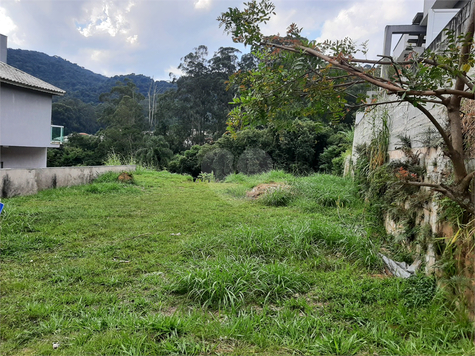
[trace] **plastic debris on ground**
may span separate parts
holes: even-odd
[[[404,278],[408,278],[415,274],[421,263],[420,259],[415,261],[410,265],[405,262],[399,262],[395,261],[380,253],[379,253],[388,269],[394,276]]]

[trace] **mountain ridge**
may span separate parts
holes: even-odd
[[[154,81],[153,78],[140,74],[117,75],[110,77],[105,76],[94,72],[68,60],[56,55],[51,56],[43,52],[28,50],[7,48],[7,63],[12,66],[66,91],[65,96],[81,100],[85,103],[95,104],[99,103],[99,95],[110,91],[112,87],[116,85],[117,81],[122,81],[126,78],[131,79],[137,87],[138,91],[146,97],[153,80],[156,85],[159,94],[175,87],[175,84],[165,81]]]

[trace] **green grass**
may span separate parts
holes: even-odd
[[[120,184],[110,173],[90,185],[44,191],[34,196],[4,199],[5,208],[0,217],[0,355],[243,355],[326,354],[457,355],[474,354],[473,325],[444,298],[443,290],[434,287],[433,279],[420,276],[407,281],[381,276],[382,267],[377,255],[382,239],[368,232],[365,208],[355,196],[351,180],[325,175],[297,178],[282,172],[271,172],[258,176],[232,175],[223,183],[193,183],[191,177],[144,170],[134,173],[134,184]],[[245,198],[245,192],[259,183],[283,182],[291,186],[292,197],[284,205]],[[58,350],[51,347],[54,342],[60,343]]]

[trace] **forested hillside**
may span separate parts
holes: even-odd
[[[120,75],[108,77],[95,73],[76,64],[57,56],[51,56],[41,52],[18,49],[8,49],[7,60],[8,64],[58,87],[66,91],[65,97],[54,97],[53,104],[52,124],[65,126],[65,134],[76,132],[85,132],[93,135],[102,127],[100,123],[100,114],[102,109],[100,95],[109,92],[120,82],[129,80],[135,85],[137,92],[146,97],[151,87],[153,78],[139,74]],[[166,81],[155,81],[153,86],[155,95],[161,94],[177,85]]]
[[[8,49],[7,60],[8,64],[25,72],[54,85],[66,91],[66,96],[72,98],[78,99],[85,103],[99,103],[99,95],[110,91],[118,81],[122,81],[126,77],[130,78],[137,88],[140,93],[146,96],[149,90],[152,78],[139,74],[119,75],[110,78],[93,72],[57,56],[50,56],[41,52],[18,49]],[[171,88],[175,87],[174,84],[164,81],[156,81],[157,93],[162,93]]]

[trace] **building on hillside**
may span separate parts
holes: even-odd
[[[64,95],[65,91],[17,69],[7,64],[7,37],[0,34],[0,168],[45,168],[47,163],[47,148],[58,147],[62,140],[63,130],[62,126],[51,125],[52,109],[52,99],[54,95]]]

